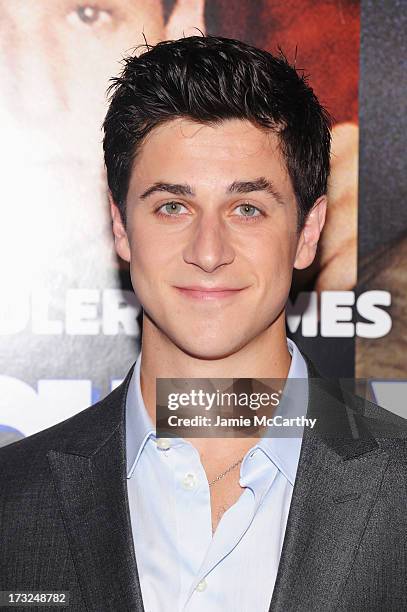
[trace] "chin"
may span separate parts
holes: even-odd
[[[245,343],[242,339],[241,343],[237,342],[236,335],[232,337],[226,338],[219,338],[209,339],[203,336],[196,336],[192,339],[179,338],[174,338],[173,340],[180,350],[192,357],[192,358],[204,360],[218,360],[226,358],[238,351]]]

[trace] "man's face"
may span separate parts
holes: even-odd
[[[7,231],[2,242],[2,275],[10,273],[9,284],[19,286],[23,276],[27,285],[36,286],[51,283],[54,289],[57,283],[92,286],[98,274],[109,285],[113,280],[115,259],[111,245],[111,235],[102,160],[101,125],[106,109],[106,89],[111,75],[118,73],[120,60],[132,47],[144,42],[143,31],[151,45],[165,37],[161,0],[0,0],[0,58],[2,143],[0,162],[5,178],[2,196],[2,216],[5,228],[19,227],[18,250],[14,233]],[[9,260],[10,252],[15,257],[11,268]]]
[[[132,172],[127,199],[127,233],[119,239],[116,231],[116,244],[119,255],[130,261],[133,286],[147,316],[158,329],[184,352],[200,358],[220,358],[237,351],[266,329],[282,314],[290,289],[293,265],[299,260],[302,241],[297,234],[297,204],[276,135],[265,132],[244,120],[229,120],[214,126],[202,125],[186,119],[176,119],[153,130],[142,146]],[[206,289],[226,289],[230,290],[208,293]]]
[[[164,38],[164,26],[161,0],[15,0],[11,1],[0,0],[0,46],[1,50],[0,75],[3,86],[1,111],[17,122],[17,127],[30,136],[35,129],[36,139],[26,138],[27,150],[40,162],[45,157],[70,154],[77,159],[96,159],[100,154],[100,126],[105,110],[105,92],[110,76],[118,72],[120,58],[133,47],[144,42],[143,31],[151,45]]]

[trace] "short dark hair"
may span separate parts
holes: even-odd
[[[331,121],[328,113],[321,105],[307,81],[307,77],[289,64],[282,52],[276,56],[237,40],[214,36],[192,36],[173,41],[163,41],[154,46],[148,46],[144,53],[127,57],[123,60],[124,66],[120,76],[112,78],[108,91],[110,105],[103,124],[104,134],[103,145],[108,184],[113,199],[119,207],[124,223],[126,222],[126,200],[133,163],[146,136],[157,126],[183,116],[201,123],[215,124],[228,119],[245,119],[257,126],[275,131],[278,135],[298,205],[298,230],[302,228],[308,213],[317,199],[326,192],[329,172],[331,133]]]

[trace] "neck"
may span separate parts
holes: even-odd
[[[146,408],[153,423],[156,418],[156,406],[155,387],[157,378],[275,378],[286,379],[292,361],[287,346],[285,327],[285,310],[273,324],[235,353],[219,359],[202,359],[189,355],[162,333],[147,316],[143,316],[142,357],[140,375],[141,391]],[[221,457],[235,457],[245,453],[259,439],[247,438],[184,438],[191,442],[203,456],[212,453]]]

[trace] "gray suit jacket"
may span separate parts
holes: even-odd
[[[305,356],[311,377],[308,414],[330,425],[317,431],[305,429],[279,569],[270,606],[272,612],[329,612],[390,612],[407,610],[407,464],[406,421],[321,379],[311,361]],[[137,569],[137,542],[133,545],[126,486],[125,427],[125,401],[131,370],[122,385],[96,405],[55,426],[0,450],[0,590],[69,591],[71,611],[144,611]]]

